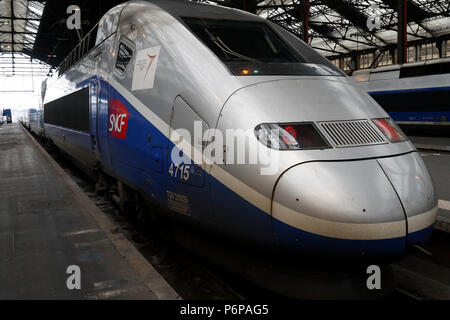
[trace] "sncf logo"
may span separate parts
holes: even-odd
[[[108,115],[109,119],[109,123],[108,132],[109,136],[120,139],[126,139],[127,126],[129,117],[129,113],[124,104],[120,101],[116,99],[109,99],[109,111]]]

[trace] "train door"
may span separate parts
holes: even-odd
[[[108,60],[109,58],[107,47],[110,45],[107,41],[99,46],[91,53],[96,75],[91,81],[91,93],[90,97],[91,101],[91,120],[90,118],[91,126],[91,138],[92,150],[101,164],[103,169],[107,171],[111,171],[112,167],[110,154],[110,150],[107,137],[108,137],[108,106],[109,90],[108,79],[101,77],[108,74],[109,66]]]
[[[189,216],[200,218],[204,221],[208,219],[210,213],[209,192],[209,179],[206,179],[205,169],[205,165],[202,161],[198,161],[202,155],[202,148],[203,134],[209,127],[179,95],[175,100],[173,107],[170,131],[170,138],[167,149],[167,167],[168,181],[166,189],[167,207],[173,211]],[[194,151],[193,145],[197,145],[197,160],[194,164]],[[184,137],[186,143],[181,143],[180,135]],[[197,144],[194,139],[199,139]]]
[[[100,160],[100,154],[101,150],[98,141],[99,141],[98,126],[99,101],[99,94],[100,84],[99,80],[96,78],[90,82],[90,96],[89,94],[90,100],[90,132],[91,148],[97,159]]]

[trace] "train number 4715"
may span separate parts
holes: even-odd
[[[170,166],[169,171],[169,175],[173,178],[178,179],[178,178],[184,181],[188,181],[190,177],[190,175],[191,165],[187,165],[181,164],[183,165],[177,165],[173,163]]]

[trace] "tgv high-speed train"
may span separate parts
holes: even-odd
[[[29,108],[31,109],[24,110],[23,109],[22,114],[19,118],[20,123],[38,136],[42,136],[44,135],[44,131],[43,120],[44,122],[43,112],[42,108],[38,109],[34,108]]]
[[[355,72],[353,76],[361,85],[390,115],[408,135],[429,135],[445,137],[450,135],[450,58],[440,59],[382,67],[370,70],[363,70]]]
[[[101,20],[98,25],[63,62],[57,73],[43,84],[45,137],[85,167],[117,181],[121,188],[155,202],[182,221],[209,231],[209,243],[219,237],[233,243],[233,250],[246,246],[259,249],[262,268],[284,259],[291,263],[293,274],[286,270],[261,277],[252,269],[245,274],[254,281],[267,286],[283,282],[292,287],[283,294],[312,293],[292,285],[291,276],[310,260],[296,257],[329,261],[390,261],[403,255],[408,246],[425,242],[431,234],[437,211],[437,201],[429,174],[417,151],[378,104],[349,78],[303,42],[282,28],[255,15],[224,7],[180,1],[131,1],[111,9]],[[189,148],[205,150],[219,140],[224,138],[212,154],[223,153],[227,161],[210,163],[204,162],[174,161],[174,154],[186,158]],[[271,157],[269,162],[249,161],[239,165],[230,160],[250,150],[266,150]],[[197,140],[182,149],[172,134],[182,128]],[[245,135],[244,149],[234,152],[228,148],[232,139],[237,140]],[[235,133],[233,139],[226,135],[226,131]],[[195,131],[207,133],[199,138]]]
[[[12,114],[11,109],[3,109],[2,113],[2,117],[0,118],[0,122],[4,123],[2,121],[3,117],[5,117],[5,121],[4,122],[8,123],[12,123]]]

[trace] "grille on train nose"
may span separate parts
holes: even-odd
[[[374,126],[372,126],[369,120],[358,120],[356,121],[341,121],[319,122],[319,125],[328,136],[336,147],[347,147],[371,145],[383,144],[387,142]]]

